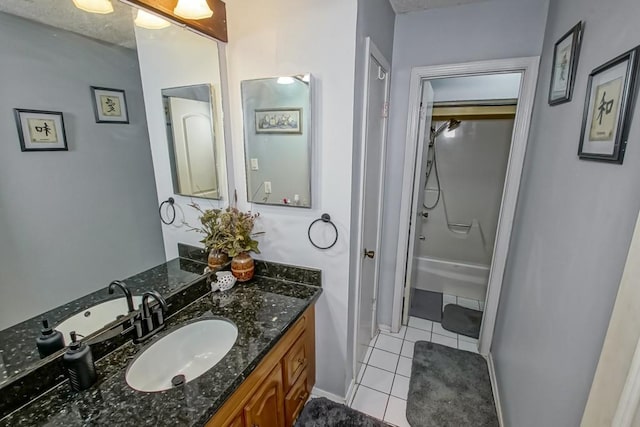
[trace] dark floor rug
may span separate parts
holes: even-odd
[[[480,329],[483,313],[480,311],[471,309],[454,304],[447,304],[444,309],[442,319],[442,327],[447,330],[463,335],[474,338],[479,338]]]
[[[417,317],[437,322],[441,322],[442,318],[442,314],[443,294],[441,293],[428,291],[417,289],[412,289],[410,316]]]
[[[317,398],[309,400],[306,404],[295,423],[295,427],[354,427],[358,426],[369,427],[390,427],[387,424],[341,404],[336,403],[325,398]]]
[[[424,341],[417,341],[415,345],[407,404],[407,420],[412,427],[495,427],[499,426],[493,398],[487,364],[484,358],[480,355]]]

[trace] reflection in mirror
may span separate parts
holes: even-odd
[[[310,74],[244,81],[241,83],[245,141],[245,154],[248,202],[261,204],[302,207],[311,208],[311,175],[312,131],[311,90],[312,80]]]
[[[76,8],[71,0],[39,0],[35,2],[4,0],[0,4],[0,41],[0,54],[4,78],[0,82],[0,207],[0,380],[0,384],[42,364],[35,342],[42,328],[41,319],[45,317],[54,328],[82,330],[86,335],[104,330],[105,324],[130,311],[123,291],[108,292],[107,286],[115,279],[124,279],[133,297],[134,308],[141,293],[153,289],[167,296],[202,274],[202,265],[177,259],[168,262],[164,242],[177,252],[176,243],[163,236],[158,210],[160,200],[172,195],[168,159],[159,153],[167,153],[165,116],[162,110],[161,89],[205,82],[217,91],[216,100],[209,89],[210,119],[214,119],[215,148],[209,155],[217,174],[209,177],[206,187],[214,197],[226,193],[226,171],[216,168],[225,162],[224,139],[220,131],[222,115],[217,43],[171,24],[160,29],[134,28],[136,9],[117,1],[112,1],[114,12],[105,15],[88,13]],[[69,147],[66,151],[22,151],[13,109],[53,112],[53,124],[64,126],[63,141],[38,140],[33,145],[55,144]],[[175,61],[176,52],[192,51],[193,42],[185,43],[186,36],[202,39],[216,62],[205,71],[216,78],[189,77],[182,60]],[[91,87],[107,88],[107,99],[96,98]],[[156,66],[156,58],[181,64]],[[127,111],[127,119],[114,117],[119,111]],[[101,123],[102,116],[109,116],[110,123]]]
[[[218,172],[219,155],[220,151],[217,146],[214,125],[214,111],[211,99],[213,95],[211,85],[203,84],[162,90],[163,99],[167,121],[167,134],[174,187],[174,192],[181,195],[212,199],[220,199]]]

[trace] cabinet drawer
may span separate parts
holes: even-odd
[[[304,369],[298,380],[293,385],[285,398],[285,415],[286,427],[292,427],[295,421],[302,410],[309,396],[307,389],[307,373]]]
[[[295,342],[283,358],[284,380],[285,392],[287,392],[299,377],[307,366],[308,362],[307,355],[305,334],[302,334]]]

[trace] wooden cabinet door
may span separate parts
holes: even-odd
[[[279,363],[276,366],[253,394],[251,398],[244,408],[245,422],[245,427],[284,427],[284,398],[283,393],[282,370]]]
[[[243,414],[241,413],[233,419],[228,425],[227,423],[227,427],[245,427],[244,425]]]

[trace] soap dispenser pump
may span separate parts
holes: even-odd
[[[66,352],[63,356],[63,365],[71,387],[75,391],[82,391],[92,386],[98,380],[92,353],[90,347],[84,343],[77,340],[77,335],[75,331],[70,332],[71,342]]]
[[[44,358],[64,348],[65,347],[64,340],[62,333],[50,327],[47,319],[43,319],[42,322],[43,328],[40,336],[36,339],[36,343],[40,358]]]

